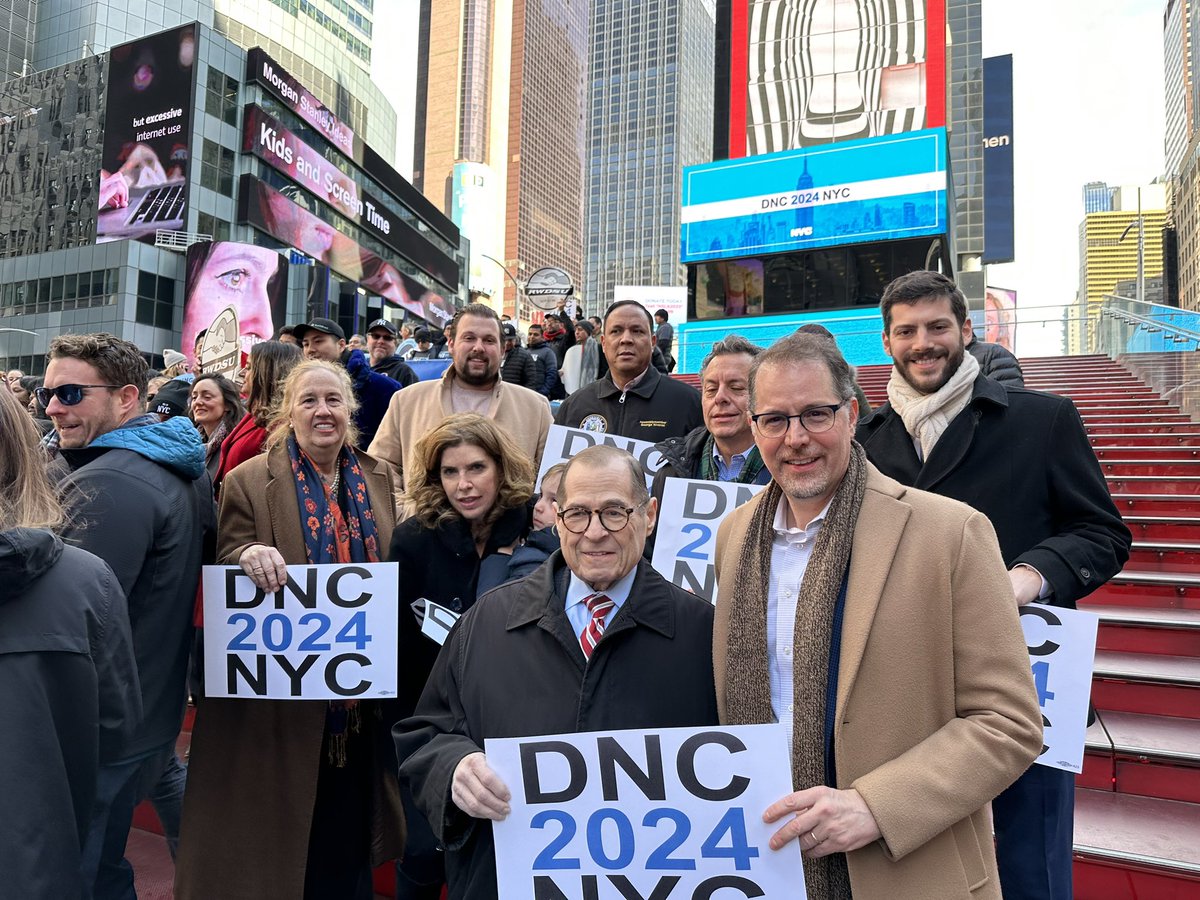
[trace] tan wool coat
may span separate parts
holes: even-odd
[[[299,898],[304,895],[304,877],[327,710],[326,701],[207,698],[199,705],[193,733],[176,870],[175,893],[176,900],[259,900],[264,897]],[[234,566],[248,545],[259,543],[278,548],[286,564],[305,564],[306,554],[294,478],[285,446],[279,446],[231,470],[223,483],[218,538],[218,563]],[[363,705],[382,709],[383,719],[364,709],[364,728],[369,721],[377,733],[371,835],[371,861],[373,866],[401,856],[405,829],[390,729],[394,717],[387,703],[364,701]],[[377,525],[381,556],[386,556],[394,526],[392,478],[388,466],[359,451],[358,456]]]
[[[983,515],[958,502],[901,485],[870,466],[867,487],[854,535],[842,632],[833,744],[839,789],[855,788],[869,806],[883,838],[847,855],[854,900],[977,900],[1001,897],[987,804],[1029,766],[1041,749],[1041,719],[1012,589],[991,525]],[[736,510],[720,527],[717,546],[718,601],[714,626],[714,661],[718,706],[723,721],[728,720],[725,683],[730,611],[739,594],[735,580],[750,518],[765,492]]]
[[[392,465],[397,489],[402,492],[404,487],[404,473],[415,466],[415,448],[418,441],[453,413],[452,390],[454,371],[451,365],[440,380],[419,382],[395,393],[369,448],[371,455]],[[548,401],[543,395],[523,387],[497,380],[486,416],[502,427],[529,456],[536,470],[541,457],[552,420]],[[397,506],[402,502],[398,495]]]

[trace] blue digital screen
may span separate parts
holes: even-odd
[[[946,234],[948,229],[947,182],[947,139],[945,129],[939,128],[839,143],[683,168],[681,251],[682,263],[788,252],[847,244]]]
[[[1013,72],[1011,55],[983,59],[983,112],[984,224],[984,263],[1010,262],[1015,258],[1014,232]]]

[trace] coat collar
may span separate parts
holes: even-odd
[[[563,605],[564,600],[556,588],[556,579],[566,566],[561,550],[556,550],[543,565],[519,584],[518,593],[509,612],[506,629],[512,630],[534,623],[555,634],[560,620],[569,629]],[[662,584],[654,582],[661,579],[645,559],[641,559],[628,599],[606,631],[613,632],[637,626],[648,627],[669,638],[675,634],[675,614],[674,607]]]
[[[649,363],[647,371],[638,384],[627,391],[644,399],[650,399],[654,394],[662,375],[653,365]],[[611,371],[597,381],[597,393],[600,398],[605,398],[625,393],[614,384]]]

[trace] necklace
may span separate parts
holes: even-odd
[[[337,468],[334,473],[331,480],[326,480],[322,474],[322,481],[328,485],[329,492],[334,498],[336,500],[338,496],[338,492],[340,485],[340,468]]]

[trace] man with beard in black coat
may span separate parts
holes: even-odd
[[[402,774],[445,850],[450,900],[489,900],[497,897],[494,842],[490,822],[506,818],[511,794],[488,765],[482,747],[486,738],[716,724],[717,714],[712,663],[712,606],[666,581],[640,557],[656,518],[656,502],[648,495],[643,468],[628,453],[601,445],[582,451],[567,464],[557,498],[562,548],[529,577],[502,586],[489,593],[463,616],[444,645],[414,715],[393,729]]]
[[[856,437],[874,466],[901,483],[963,501],[986,515],[994,526],[1018,605],[1037,601],[1070,608],[1121,570],[1127,559],[1132,538],[1114,505],[1077,410],[1068,398],[1003,385],[981,373],[978,361],[964,347],[972,332],[963,295],[951,279],[933,271],[918,271],[898,278],[885,288],[881,302],[884,347],[894,362],[886,403],[858,425]],[[1071,773],[1035,764],[992,802],[1000,878],[1005,900],[1069,900],[1071,896],[1074,779]]]

